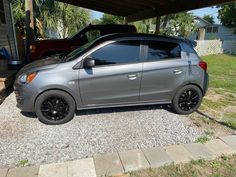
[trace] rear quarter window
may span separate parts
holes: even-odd
[[[170,59],[174,59],[181,58],[181,48],[179,44],[170,42],[160,41],[148,41],[148,49],[147,60],[150,61],[154,61]]]

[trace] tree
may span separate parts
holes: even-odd
[[[103,15],[100,20],[101,22],[101,24],[123,24],[124,22],[124,17],[111,15],[109,14],[103,14]]]
[[[133,26],[134,24],[136,28],[139,33],[150,33],[150,31],[149,31],[151,27],[151,26],[153,23],[152,24],[153,19],[145,19],[147,20],[138,21],[133,23]]]
[[[236,2],[233,2],[233,3],[222,5],[217,7],[220,7],[219,13],[218,17],[222,23],[224,25],[228,27],[236,27]],[[236,30],[235,31],[236,33]]]
[[[194,21],[194,17],[191,13],[185,12],[181,12],[183,13],[174,14],[165,16],[161,18],[161,31],[160,29],[161,34],[166,35],[172,35],[176,36],[187,37],[196,29]]]
[[[60,37],[64,38],[77,32],[82,28],[88,24],[90,20],[90,11],[79,7],[59,2],[52,0],[35,0],[34,3],[34,13],[35,23],[37,31],[41,37],[45,37],[45,33],[46,29],[50,29],[52,30],[59,31]],[[16,0],[14,1],[13,2],[13,10],[16,21],[23,21],[23,23],[25,19],[24,13],[25,15],[24,4],[24,0]]]
[[[213,16],[209,15],[204,15],[203,18],[204,20],[212,24],[214,24],[215,23],[214,18]]]
[[[18,28],[21,33],[24,33],[25,19],[26,14],[25,13],[24,6],[24,2],[22,1],[13,1],[13,12],[16,24],[17,29]]]

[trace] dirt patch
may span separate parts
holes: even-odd
[[[222,99],[224,99],[224,95],[220,94],[217,93],[215,89],[209,88],[209,89],[206,96],[204,97],[207,99],[214,101],[218,101]]]
[[[230,135],[232,135],[234,132],[234,130],[230,128],[215,121],[215,119],[210,116],[203,113],[199,111],[197,112],[192,114],[188,116],[192,121],[193,123],[194,124],[200,128],[204,131],[208,131],[212,132],[212,136],[209,138],[213,139],[219,137]]]

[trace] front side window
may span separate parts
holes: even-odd
[[[104,65],[119,64],[134,63],[139,61],[140,46],[140,42],[138,41],[123,41],[121,42],[115,42],[107,45],[99,49],[90,55],[91,58],[95,60],[95,65]]]
[[[180,58],[181,56],[181,49],[179,45],[179,44],[169,42],[155,41],[150,41],[148,42],[149,44],[148,55],[147,57],[148,61],[156,61],[165,59],[169,59]]]
[[[3,0],[0,0],[0,24],[6,24],[6,21],[4,8],[4,4]]]

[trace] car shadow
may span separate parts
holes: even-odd
[[[121,107],[103,108],[90,109],[84,110],[79,110],[75,112],[75,115],[78,116],[88,115],[105,114],[115,113],[128,112],[140,111],[151,110],[158,110],[156,109],[162,110],[162,109],[167,111],[171,113],[174,113],[170,105],[144,105],[140,106],[133,106]],[[28,118],[33,118],[31,119],[37,118],[37,117],[35,113],[27,112],[21,112],[22,115]]]
[[[32,118],[33,119],[37,118],[36,114],[31,112],[22,112],[21,110],[21,114],[24,116],[28,118]]]
[[[141,106],[133,106],[121,107],[103,108],[90,109],[86,110],[82,110],[76,111],[76,116],[86,115],[103,114],[115,113],[124,112],[128,112],[141,111],[150,110],[163,109],[169,112],[173,113],[173,112],[170,105],[143,105]]]

